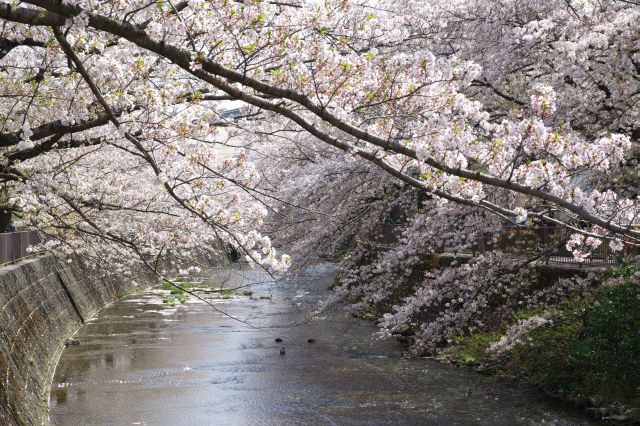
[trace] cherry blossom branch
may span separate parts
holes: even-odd
[[[58,27],[52,27],[54,34],[63,51],[72,62],[78,72],[89,86],[93,94],[104,109],[108,116],[110,121],[120,130],[124,132],[124,137],[134,145],[146,161],[152,168],[157,177],[162,177],[162,172],[156,162],[151,156],[148,150],[144,148],[138,138],[130,133],[121,128],[119,121],[97,86],[65,37]],[[195,209],[177,194],[172,186],[167,181],[163,181],[162,184],[168,194],[184,209],[195,215],[214,228],[222,231],[235,241],[240,247],[244,247],[244,245],[233,232],[221,224],[213,221],[203,213]],[[248,257],[257,264],[262,266],[259,260],[252,254],[250,250],[245,250]],[[263,267],[266,272],[271,275],[270,271]]]
[[[74,124],[63,124],[60,120],[41,125],[32,129],[33,135],[29,138],[32,140],[37,140],[52,136],[56,134],[70,134],[77,133],[105,125],[111,120],[110,114],[103,113],[92,119],[87,120]],[[0,147],[9,147],[18,144],[22,139],[22,131],[0,134]],[[119,116],[128,111],[123,110],[113,111],[114,116]]]
[[[30,0],[26,2],[41,7],[51,12],[70,17],[76,16],[81,13],[87,13],[90,27],[122,37],[147,50],[169,59],[192,74],[230,94],[257,106],[264,105],[264,101],[257,102],[257,98],[246,95],[225,81],[241,84],[264,94],[294,101],[330,125],[360,140],[365,141],[389,151],[398,153],[418,160],[417,152],[399,142],[374,135],[342,120],[323,107],[315,104],[307,96],[289,89],[284,89],[259,81],[244,74],[227,68],[217,63],[202,58],[201,62],[202,70],[193,69],[191,52],[163,42],[155,41],[148,36],[145,31],[125,23],[121,23],[101,15],[89,13],[78,6],[59,3],[53,0]],[[450,167],[432,157],[419,159],[429,166],[455,176],[461,177],[537,198],[560,206],[589,222],[616,233],[634,238],[640,238],[640,233],[631,226],[622,226],[600,217],[582,207],[543,190],[493,176],[460,167]],[[271,110],[292,120],[314,135],[315,127],[290,109],[270,104]],[[326,142],[327,138],[319,138]],[[35,25],[44,25],[36,22]]]

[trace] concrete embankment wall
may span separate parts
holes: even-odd
[[[144,289],[152,283],[151,277],[141,277],[136,280],[105,279],[96,272],[83,266],[80,262],[64,263],[51,256],[40,256],[0,268],[0,425],[38,425],[47,423],[49,389],[53,374],[66,340],[76,332],[83,322],[112,301],[131,292]]]

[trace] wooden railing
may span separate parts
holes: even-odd
[[[27,248],[30,246],[40,243],[41,241],[38,235],[35,231],[24,231],[22,232],[0,233],[0,264],[14,261],[19,259],[28,255]]]

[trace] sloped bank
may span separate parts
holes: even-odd
[[[394,261],[385,269],[375,252],[365,247],[344,258],[335,285],[339,296],[350,305],[355,315],[378,322],[385,332],[408,344],[407,356],[429,356],[458,365],[467,365],[496,377],[514,379],[523,384],[532,385],[565,402],[585,409],[587,415],[614,424],[640,424],[640,272],[634,259],[619,259],[619,263],[607,268],[581,268],[560,264],[531,263],[529,268],[512,269],[508,262],[498,265],[492,257],[473,259],[469,256],[426,254],[406,267],[396,270]],[[461,282],[471,283],[462,289]]]
[[[458,364],[467,365],[497,377],[507,377],[536,387],[554,397],[585,410],[589,417],[606,420],[612,424],[640,424],[640,317],[640,273],[607,280],[604,285],[585,295],[567,298],[560,303],[517,311],[514,323],[494,332],[480,332],[460,337],[438,354],[438,358]]]
[[[47,255],[28,259],[0,268],[0,425],[45,424],[47,420],[49,387],[58,360],[67,339],[74,334],[83,323],[101,309],[116,299],[132,292],[139,291],[153,283],[152,278],[141,275],[134,280],[105,279],[97,276],[95,272],[83,266],[80,262],[64,263],[51,256]]]

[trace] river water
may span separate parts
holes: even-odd
[[[123,299],[106,308],[82,327],[76,336],[81,345],[65,348],[57,368],[50,396],[50,421],[55,425],[458,425],[590,425],[580,412],[563,409],[537,393],[494,381],[471,371],[430,360],[405,360],[400,355],[404,348],[393,340],[379,340],[374,336],[375,328],[371,323],[349,317],[338,307],[302,325],[294,325],[330,294],[327,288],[334,278],[332,265],[322,264],[307,270],[303,276],[281,283],[271,283],[266,275],[245,266],[210,271],[199,279],[210,285],[231,287],[252,283],[253,296],[243,295],[241,289],[232,297],[209,295],[216,308],[282,336],[284,343],[276,343],[273,335],[238,322],[193,299],[173,307],[162,301],[164,296],[157,289]]]

